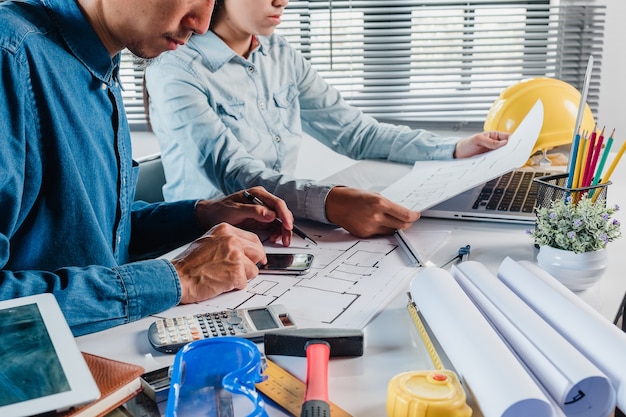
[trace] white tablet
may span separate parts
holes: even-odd
[[[40,294],[0,302],[0,417],[21,417],[53,411],[60,411],[96,400],[100,395],[97,385],[79,349],[53,294]]]

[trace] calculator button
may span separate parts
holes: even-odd
[[[241,323],[242,322],[242,318],[237,316],[234,316],[227,319],[227,323],[233,325],[237,325]]]

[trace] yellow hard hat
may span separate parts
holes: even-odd
[[[534,78],[524,80],[504,89],[491,106],[484,124],[484,131],[496,130],[510,133],[515,130],[538,99],[542,100],[544,111],[544,119],[541,131],[531,154],[533,154],[539,150],[547,150],[572,142],[581,95],[577,89],[564,81],[552,78]],[[590,132],[594,129],[595,123],[591,110],[586,102],[580,127],[580,132],[586,131]]]

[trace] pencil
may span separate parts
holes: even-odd
[[[596,173],[596,170],[604,139],[604,126],[601,132],[598,137],[595,147],[590,167],[590,170],[587,176],[587,180],[586,182],[587,186],[590,186],[593,180]]]
[[[317,243],[309,236],[303,231],[294,224],[292,231],[297,235],[306,241],[312,244],[317,246]],[[263,206],[267,207],[259,198],[251,194],[245,189],[243,192],[245,198],[254,203]],[[283,222],[280,218],[276,217],[276,220],[281,223]]]
[[[581,141],[578,147],[578,153],[576,157],[575,166],[574,180],[573,184],[573,188],[578,188],[580,183],[580,176],[581,174],[583,157],[585,150],[588,141],[584,132],[582,138],[581,136]]]
[[[606,184],[609,180],[613,172],[625,151],[626,151],[626,139],[622,144],[616,156],[609,167],[601,182],[602,184]]]
[[[574,139],[572,144],[572,148],[570,154],[569,169],[568,173],[567,186],[568,189],[572,188],[574,180],[574,176],[576,165],[576,160],[578,153],[578,149],[580,141],[580,135],[581,134],[577,133]]]
[[[615,128],[607,140],[602,156],[598,165],[592,182],[592,186],[596,186],[600,181],[602,174],[603,169],[611,149],[613,141],[613,136]],[[595,189],[590,191],[590,196],[593,196]]]
[[[593,152],[595,147],[596,137],[596,128],[594,125],[594,129],[592,133],[588,143],[586,147],[584,171],[581,174],[581,178],[580,187],[584,187],[588,186],[587,179],[589,174]]]
[[[587,98],[593,66],[594,60],[593,55],[590,55],[588,59],[583,85],[580,101],[578,106],[576,119],[574,127],[573,134],[579,133],[582,121]],[[569,164],[575,163],[577,155],[571,151]]]

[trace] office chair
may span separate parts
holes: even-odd
[[[162,164],[160,152],[152,155],[137,159],[140,167],[136,187],[135,200],[142,200],[151,203],[164,201],[162,190],[162,188],[166,181]]]

